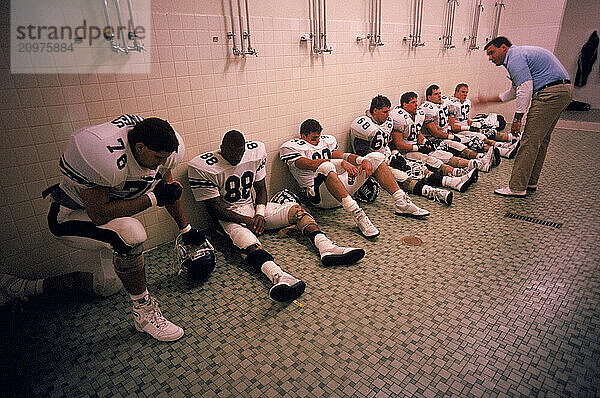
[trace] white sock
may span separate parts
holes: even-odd
[[[316,246],[320,253],[323,250],[332,243],[326,236],[325,234],[321,233],[320,233],[315,236],[314,241],[315,246]]]
[[[140,301],[141,301],[149,296],[149,293],[147,289],[145,289],[145,291],[143,293],[136,295],[129,294],[132,300],[135,303],[141,304]]]
[[[401,189],[400,189],[398,190],[392,194],[393,199],[394,197],[395,202],[402,201],[406,200],[404,199],[406,195],[404,191]]]
[[[356,201],[350,196],[346,196],[348,197],[344,197],[341,201],[342,206],[347,212],[354,213],[361,209],[360,208]]]
[[[277,277],[275,276],[280,275],[284,272],[281,269],[275,262],[271,261],[267,261],[261,265],[261,270],[274,284]]]

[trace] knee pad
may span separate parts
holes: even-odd
[[[268,261],[274,261],[274,258],[267,252],[263,249],[258,249],[249,253],[246,258],[246,262],[250,265],[256,270],[260,272],[262,264]]]
[[[144,227],[140,221],[132,217],[121,217],[112,220],[98,228],[108,229],[117,233],[124,243],[131,247],[135,247],[142,244],[147,238],[147,234]]]
[[[319,165],[315,172],[318,174],[324,175],[326,177],[332,172],[333,172],[337,173],[335,165],[332,162],[328,161],[329,162],[324,162]]]
[[[288,219],[290,224],[294,225],[303,233],[306,228],[311,225],[317,226],[317,223],[309,212],[301,206],[296,204],[290,208],[288,215]]]
[[[115,252],[113,257],[114,267],[117,274],[128,275],[136,273],[144,269],[144,259],[143,254],[141,251],[141,244],[134,250],[138,252],[131,252],[127,254],[119,254]],[[136,250],[139,248],[139,251]]]
[[[236,228],[230,231],[229,230],[229,235],[235,246],[243,250],[245,250],[254,245],[260,245],[259,240],[253,232],[246,228],[241,226],[240,228]]]

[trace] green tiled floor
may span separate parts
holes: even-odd
[[[432,212],[428,220],[406,219],[393,214],[390,197],[383,193],[375,204],[363,206],[382,235],[372,242],[362,238],[344,210],[313,211],[323,230],[340,245],[358,245],[368,252],[358,265],[324,269],[308,240],[300,236],[281,239],[272,233],[260,239],[282,267],[308,283],[300,305],[274,303],[267,298],[269,284],[264,276],[253,273],[221,238],[212,238],[218,257],[217,269],[202,286],[189,286],[184,278],[168,273],[172,252],[170,244],[157,248],[146,255],[150,290],[160,301],[164,314],[185,329],[186,335],[175,343],[159,343],[135,331],[129,312],[130,302],[124,292],[101,301],[31,300],[16,308],[1,308],[2,362],[0,392],[23,396],[240,396],[247,397],[426,396],[600,396],[600,207],[598,202],[600,137],[597,133],[556,130],[537,192],[522,200],[493,196],[492,190],[507,183],[512,161],[504,160],[499,167],[486,174],[465,194],[456,194],[452,207],[413,197],[414,201]],[[560,229],[505,217],[507,212],[562,224]],[[411,234],[424,240],[419,247],[404,246],[399,239]]]

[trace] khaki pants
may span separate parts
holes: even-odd
[[[570,84],[560,84],[555,86],[548,87],[533,94],[530,108],[527,114],[527,119],[513,167],[509,185],[511,191],[525,191],[527,186],[537,185],[553,130],[562,112],[571,101],[574,87]]]

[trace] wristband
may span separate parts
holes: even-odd
[[[264,217],[266,208],[266,205],[264,204],[258,204],[256,205],[255,216],[260,214],[260,216]]]
[[[348,159],[351,154],[349,153],[343,153],[342,159],[348,161]]]
[[[364,157],[360,156],[358,156],[355,161],[357,165],[361,165],[362,163],[365,159]]]
[[[467,126],[461,126],[461,131],[468,131],[470,130],[470,126],[466,125]]]
[[[147,195],[151,203],[151,207],[156,206],[157,206],[157,199],[155,195],[152,191],[148,192],[144,195]]]
[[[448,138],[446,139],[453,140],[454,139],[454,135],[452,134],[448,134]]]
[[[419,146],[417,145],[413,145],[412,148],[413,148],[413,152],[418,152],[419,150]]]
[[[481,123],[477,122],[472,122],[471,126],[476,128],[480,128],[482,127]]]
[[[191,231],[192,228],[190,224],[187,224],[187,226],[180,230],[180,234],[183,234],[188,232]]]

